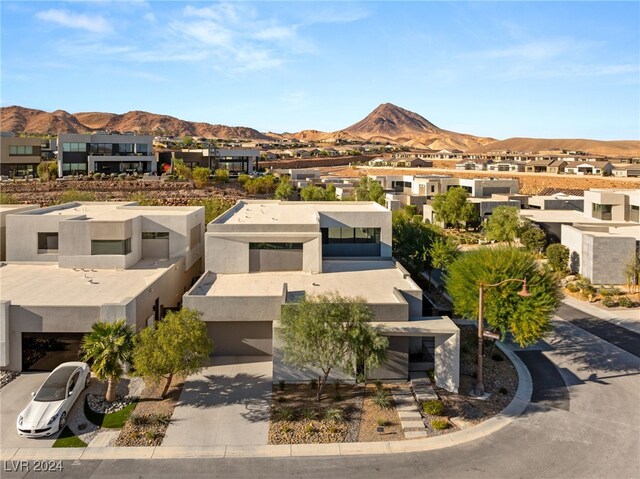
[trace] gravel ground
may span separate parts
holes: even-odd
[[[93,377],[90,385],[82,393],[78,399],[71,414],[68,417],[67,425],[71,430],[75,434],[83,441],[87,444],[99,434],[103,429],[87,420],[84,413],[84,402],[87,394],[93,394],[104,395],[106,392],[106,384]],[[139,396],[144,387],[144,379],[135,377],[133,378],[123,378],[118,384],[115,392],[119,395],[134,395]]]
[[[15,379],[21,373],[10,371],[0,371],[0,389]]]

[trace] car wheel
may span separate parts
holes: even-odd
[[[66,412],[62,412],[61,416],[59,420],[59,430],[65,429],[64,428],[66,424]]]
[[[85,382],[85,388],[89,387],[91,380],[91,373],[88,373]]]

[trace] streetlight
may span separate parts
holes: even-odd
[[[482,282],[479,283],[479,294],[478,317],[478,343],[477,374],[476,387],[474,393],[476,396],[480,397],[484,396],[485,392],[483,381],[483,341],[484,337],[483,324],[483,302],[484,288],[495,287],[502,285],[509,282],[519,282],[523,284],[522,290],[516,294],[522,297],[527,297],[531,296],[527,289],[527,280],[526,279],[507,279],[498,283],[492,284],[485,284]]]

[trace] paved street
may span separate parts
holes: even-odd
[[[640,410],[637,406],[640,392],[640,358],[566,321],[554,320],[555,330],[540,347],[519,353],[528,364],[535,362],[532,372],[534,387],[532,402],[521,417],[497,432],[478,441],[458,446],[412,454],[398,454],[379,456],[194,459],[140,461],[128,460],[106,461],[81,461],[75,464],[65,463],[65,477],[132,477],[167,478],[190,477],[280,478],[285,477],[308,478],[386,478],[392,477],[483,478],[598,478],[634,479],[640,476]],[[2,478],[15,476],[6,472]]]
[[[187,446],[252,445],[267,444],[270,412],[270,398],[272,383],[272,362],[262,357],[246,358],[215,357],[211,366],[206,368],[200,373],[189,377],[185,384],[162,446]]]

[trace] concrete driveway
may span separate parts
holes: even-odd
[[[19,436],[16,430],[16,421],[19,414],[26,406],[31,399],[31,393],[37,391],[47,377],[49,373],[45,372],[41,373],[23,373],[0,390],[0,447],[4,448],[25,447],[38,447],[47,448],[52,447],[58,434],[45,438],[32,439]]]
[[[258,357],[212,357],[212,364],[199,374],[191,376],[187,379],[164,439],[162,446],[267,445],[270,414],[270,401],[272,386],[272,358]]]

